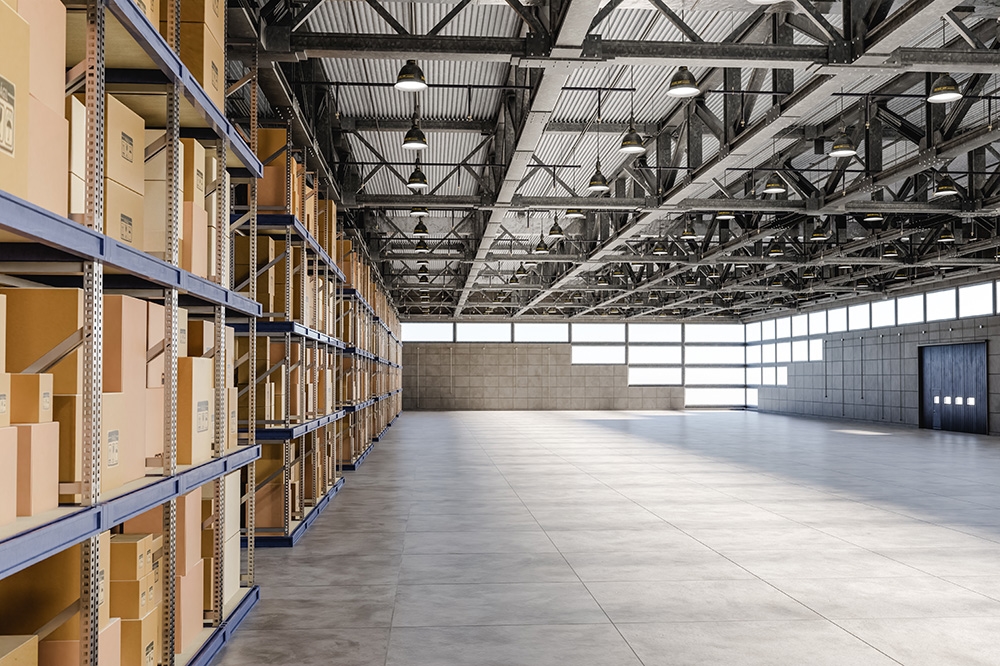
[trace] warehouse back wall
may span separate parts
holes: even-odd
[[[676,386],[628,386],[628,368],[624,365],[572,365],[570,344],[454,343],[407,343],[403,344],[403,383],[404,409],[453,410],[599,410],[682,409],[684,405],[684,389]]]

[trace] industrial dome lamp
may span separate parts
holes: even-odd
[[[697,81],[691,72],[685,66],[681,66],[670,80],[666,94],[670,96],[684,98],[691,97],[701,94]]]
[[[956,196],[960,193],[954,180],[949,175],[942,175],[939,179],[933,193],[932,198],[943,198],[952,196]]]
[[[428,88],[427,82],[423,72],[415,60],[409,58],[399,71],[396,81],[393,87],[398,90],[405,92],[420,92]]]
[[[777,172],[772,172],[765,181],[765,185],[762,191],[765,194],[783,194],[787,192],[787,188],[784,181]]]
[[[414,227],[413,232],[412,232],[414,236],[429,236],[429,231],[422,219],[418,217],[418,220]]]
[[[845,131],[841,130],[834,138],[832,147],[829,153],[830,157],[838,158],[851,157],[857,155],[857,149],[854,143]]]
[[[410,175],[406,184],[406,187],[412,191],[416,192],[428,189],[429,188],[429,184],[425,174],[421,171],[419,158],[417,158],[414,169]]]
[[[418,218],[426,217],[429,215],[429,211],[426,207],[422,206],[412,206],[410,212],[410,216]]]

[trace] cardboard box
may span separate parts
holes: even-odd
[[[57,508],[59,503],[58,461],[59,457],[59,426],[57,422],[32,424],[17,424],[17,506],[17,516],[32,516]]]
[[[239,534],[241,525],[241,473],[231,473],[223,478],[226,499],[223,511],[224,527],[224,537],[226,541]],[[216,512],[214,497],[214,483],[209,483],[202,486],[202,511],[201,516],[202,524],[210,526],[202,531],[201,542],[201,556],[206,558],[214,557],[214,538],[216,521],[212,518]]]
[[[148,576],[150,586],[148,592],[154,606],[160,604],[163,598],[162,593],[162,580],[161,575],[163,559],[162,558],[162,535],[156,535],[154,542],[154,559],[151,572]],[[159,542],[159,548],[156,547]]]
[[[175,620],[175,651],[179,653],[183,652],[190,647],[204,628],[204,560],[198,559],[194,566],[185,573],[177,576],[175,588],[176,593]]]
[[[0,344],[0,359],[0,373],[7,372],[6,336],[7,302],[6,295],[0,293]]]
[[[234,387],[227,389],[227,401],[228,425],[226,449],[229,450],[236,448],[239,443],[239,412],[238,408],[239,400],[239,389]]]
[[[0,527],[15,522],[17,515],[17,483],[18,469],[17,465],[18,451],[17,429],[12,427],[2,427],[0,431]]]
[[[215,182],[218,178],[218,160],[214,149],[205,150],[205,183],[204,206],[208,216],[209,226],[217,226],[218,222],[217,217],[217,206],[220,192],[222,192],[223,184]]]
[[[7,318],[19,322],[17,327],[8,329],[6,337],[7,372],[21,372],[26,368],[83,327],[83,291],[79,289],[19,288],[15,289],[0,289],[0,293],[7,295]],[[82,350],[77,349],[49,370],[53,377],[53,389],[55,394],[79,394],[82,381]]]
[[[64,107],[64,115],[68,122],[69,140],[69,172],[84,180],[86,173],[86,107],[83,101],[78,97],[74,95],[65,98]]]
[[[177,458],[178,464],[185,465],[197,464],[211,460],[214,433],[211,426],[214,410],[212,379],[213,359],[185,357],[178,360]]]
[[[61,187],[53,187],[53,175],[69,173],[69,125],[63,114],[59,103],[52,106],[31,95],[28,100],[28,108],[30,115],[27,163],[28,181],[27,200],[62,217],[67,217],[69,210],[69,197]],[[65,8],[59,0],[37,0],[39,5],[56,5],[62,9],[63,19],[63,35],[65,35]],[[62,101],[64,83],[62,74],[57,81],[58,102]],[[33,52],[31,61],[33,66],[36,61]],[[31,6],[35,4],[34,0],[24,5]],[[59,66],[58,74],[64,70]],[[60,54],[58,61],[64,59]],[[33,26],[32,35],[36,32]]]
[[[176,563],[178,575],[188,572],[200,558],[201,540],[201,490],[197,489],[177,499],[177,544]],[[126,534],[144,534],[161,535],[163,530],[162,507],[154,508],[124,523],[123,530]]]
[[[225,70],[225,52],[219,41],[205,24],[181,22],[181,60],[192,72],[195,78],[218,108],[224,110],[226,81]]]
[[[106,95],[105,107],[105,177],[142,196],[144,189],[144,155],[145,125],[144,120],[112,95]]]
[[[65,5],[59,0],[31,0],[19,4],[18,13],[28,24],[30,28],[28,60],[29,64],[30,94],[51,110],[62,110],[65,95],[66,11]]]
[[[28,196],[29,116],[30,64],[29,24],[8,5],[0,4],[0,129],[0,189],[23,198]]]
[[[164,426],[164,386],[153,388],[145,388],[145,423],[146,427],[145,444],[145,458],[154,458],[162,456],[165,431]]]
[[[141,189],[137,192],[125,187],[111,179],[105,179],[104,204],[104,233],[109,236],[138,249],[144,248],[144,222],[145,206]]]
[[[123,393],[104,393],[102,415],[102,442],[104,447],[101,453],[102,475],[102,495],[145,476],[145,445],[139,438],[144,435],[145,429],[136,418],[135,412],[141,411],[135,404],[137,396],[128,396]]]
[[[215,329],[213,321],[193,319],[189,321],[187,355],[191,357],[198,357],[211,358],[214,353],[215,339]]]
[[[125,619],[141,619],[157,605],[154,599],[154,573],[151,570],[139,580],[112,580],[110,587],[110,611],[113,616]]]
[[[81,224],[86,213],[86,191],[85,182],[83,178],[71,172],[68,177],[68,217]]]
[[[111,539],[111,564],[110,569],[112,581],[139,581],[152,571],[153,551],[153,539],[151,533],[127,533],[113,535]]]
[[[153,388],[164,386],[164,359],[163,346],[165,330],[165,310],[163,306],[152,302],[147,302],[147,387]],[[178,355],[182,357],[186,355],[187,349],[188,325],[187,310],[179,307],[177,312],[178,326]]]
[[[35,632],[61,613],[78,599],[80,594],[81,545],[75,545],[60,551],[32,566],[0,580],[0,625],[9,634],[26,634]],[[99,564],[97,598],[99,613],[99,627],[106,627],[109,622],[109,594],[107,570],[109,559],[110,533],[104,532],[99,537],[98,560]],[[78,612],[48,636],[48,640],[67,640],[78,639],[80,635],[80,617]]]
[[[204,278],[208,278],[208,233],[207,214],[201,204],[185,201],[183,205],[183,220],[184,232],[181,244],[181,250],[180,267],[189,272]]]
[[[38,666],[38,651],[39,647],[38,636],[34,635],[18,635],[16,636],[0,636],[0,666]]]
[[[224,16],[226,5],[224,0],[185,0],[182,4],[181,15],[180,19],[182,22],[203,23],[220,43],[225,43],[225,27]],[[166,21],[166,15],[165,6],[161,4],[160,21]]]
[[[222,577],[223,587],[222,591],[224,604],[231,600],[239,592],[241,573],[241,543],[239,538],[227,540],[224,546],[223,552],[224,556],[223,573]],[[214,610],[214,591],[215,573],[214,558],[207,556],[204,560],[204,609]]]
[[[10,418],[12,422],[22,424],[45,423],[53,421],[53,392],[52,385],[53,379],[51,374],[14,374],[8,376],[10,380]]]
[[[11,375],[7,373],[0,373],[0,427],[8,427],[11,423],[10,401],[11,397]]]
[[[152,26],[157,26],[160,20],[160,14],[161,8],[158,0],[135,0],[136,4],[149,21]]]
[[[146,614],[142,619],[134,620],[125,619],[121,620],[121,666],[155,666],[159,661],[161,634],[161,607],[155,607]]]
[[[103,391],[108,392],[125,392],[132,396],[146,387],[145,359],[147,347],[147,302],[124,295],[105,295],[104,300],[103,343]]]
[[[166,156],[167,152],[165,140],[166,134],[164,129],[146,129],[144,133],[144,179],[147,183],[150,181],[165,182],[167,178],[167,163]],[[184,164],[186,159],[185,146],[185,140],[181,140],[177,145],[179,163]],[[178,187],[183,193],[185,182],[183,175],[178,178]],[[183,196],[178,200],[183,201]]]
[[[184,149],[184,154],[182,174],[183,184],[183,201],[196,203],[204,210],[204,204],[206,184],[205,163],[205,148],[200,142],[194,139],[181,139]]]

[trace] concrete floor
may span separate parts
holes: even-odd
[[[219,662],[224,665],[422,666],[833,665],[998,665],[1000,655],[1000,439],[740,412],[412,412],[406,413],[295,549],[257,551],[257,576],[263,599]]]

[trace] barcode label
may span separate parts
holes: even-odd
[[[41,405],[43,411],[47,411],[51,409],[51,394],[48,392],[43,392],[42,397]]]
[[[113,467],[119,464],[119,430],[114,430],[108,432],[108,466]]]
[[[209,430],[210,424],[209,401],[200,401],[197,403],[196,426],[197,432],[205,432]]]
[[[133,139],[122,131],[121,136],[121,157],[130,163],[133,163],[134,155],[134,150]]]
[[[0,151],[12,157],[15,155],[15,140],[16,118],[15,112],[16,90],[15,84],[0,76]]]
[[[120,239],[130,243],[133,241],[133,221],[131,217],[122,213],[120,216]]]

